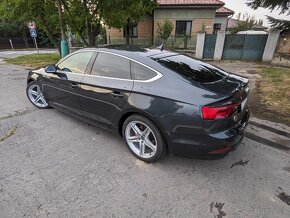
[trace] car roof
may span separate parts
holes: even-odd
[[[178,55],[179,54],[171,51],[163,50],[156,48],[151,49],[149,48],[144,48],[135,46],[127,45],[119,45],[117,46],[110,46],[95,48],[88,48],[77,50],[78,52],[83,51],[97,51],[95,52],[102,51],[107,52],[124,56],[131,59],[142,62],[149,59],[154,58],[165,57],[174,55]]]

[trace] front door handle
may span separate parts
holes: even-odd
[[[71,82],[70,84],[71,88],[75,88],[79,87],[78,83],[74,82]]]
[[[121,98],[125,96],[120,92],[118,91],[114,91],[110,93],[112,97],[116,99],[117,98]]]

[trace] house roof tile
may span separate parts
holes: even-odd
[[[217,11],[216,9],[216,13],[221,14],[234,14],[234,11],[230,9],[225,7],[223,7],[219,8]]]
[[[224,5],[224,2],[223,2],[219,0],[157,0],[158,4],[161,5]]]

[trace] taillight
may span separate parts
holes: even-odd
[[[224,106],[217,107],[211,106],[203,106],[202,109],[203,118],[207,120],[211,120],[225,118],[229,117],[233,114],[240,104],[241,103],[235,103],[237,104],[233,104]]]

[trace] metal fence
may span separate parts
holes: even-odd
[[[240,60],[247,60],[260,61],[262,58],[266,43],[268,36],[269,35],[257,35],[237,34],[228,34],[230,35],[226,35],[225,40],[223,54],[223,59]]]
[[[154,44],[155,45],[165,44],[168,47],[178,49],[195,49],[196,47],[197,36],[183,36],[179,37],[175,36],[170,36],[166,42],[157,37],[155,37]]]
[[[130,43],[131,45],[144,46],[150,46],[155,45],[153,46],[158,46],[162,44],[166,44],[164,45],[169,48],[180,49],[193,49],[193,51],[196,47],[197,36],[186,37],[182,37],[170,36],[166,42],[156,36],[154,40],[151,39],[153,38],[130,38]],[[127,39],[123,38],[115,38],[109,37],[108,42],[110,44],[125,44]]]
[[[12,42],[12,44],[15,50],[16,49],[29,48],[33,48],[34,46],[33,39],[31,38],[27,38],[26,42],[23,37],[15,37],[11,38],[5,37],[0,37],[0,49],[11,49],[11,45]],[[11,42],[10,44],[10,39],[11,41]]]

